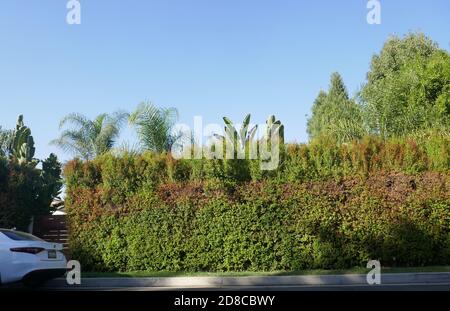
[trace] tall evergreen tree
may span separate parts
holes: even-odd
[[[348,100],[349,98],[347,90],[343,80],[341,76],[338,72],[334,72],[331,76],[330,88],[328,93],[330,98],[334,99],[343,100]]]
[[[320,136],[325,128],[324,125],[328,122],[325,120],[326,114],[325,115],[326,107],[326,103],[328,95],[325,91],[321,90],[318,96],[314,102],[312,108],[312,117],[307,120],[307,129],[308,135],[312,138]]]
[[[339,73],[332,73],[331,80],[328,92],[321,91],[314,103],[312,109],[312,115],[307,124],[307,130],[310,137],[312,139],[325,135],[329,135],[340,142],[345,142],[359,138],[364,134],[360,109],[354,100],[350,99],[342,77]]]

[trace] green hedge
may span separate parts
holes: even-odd
[[[70,228],[70,244],[73,257],[81,261],[85,269],[105,271],[129,271],[136,270],[159,271],[264,271],[321,268],[346,268],[363,265],[370,259],[379,259],[383,265],[395,266],[450,265],[450,186],[448,138],[438,137],[429,145],[411,141],[396,141],[382,142],[370,137],[359,143],[338,146],[329,141],[316,142],[309,145],[291,145],[283,155],[283,163],[276,172],[259,172],[255,161],[243,160],[241,164],[234,163],[232,175],[226,161],[188,160],[176,161],[168,156],[148,153],[138,156],[124,154],[120,156],[106,155],[91,162],[70,161],[65,170],[67,189],[66,205]],[[249,175],[248,181],[236,181],[233,177],[240,164]]]

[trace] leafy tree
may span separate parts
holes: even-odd
[[[163,108],[157,107],[151,103],[141,103],[135,111],[129,116],[129,123],[135,127],[139,136],[141,145],[143,149],[158,152],[169,152],[172,148],[173,144],[182,136],[178,133],[173,133],[173,129],[178,118],[178,111],[174,108]]]
[[[447,51],[439,49],[438,45],[421,33],[411,33],[403,38],[395,37],[390,38],[385,44],[379,55],[373,57],[370,70],[367,76],[367,82],[362,89],[360,96],[363,107],[365,122],[371,133],[379,135],[384,138],[388,137],[405,135],[429,128],[435,127],[448,128],[450,116],[450,56]]]
[[[120,111],[111,114],[100,114],[95,119],[90,120],[82,114],[74,113],[68,115],[60,121],[60,130],[69,124],[73,126],[63,131],[58,139],[52,141],[51,143],[57,145],[65,151],[73,153],[77,157],[88,160],[92,159],[111,150],[120,134],[121,127],[128,117],[127,113]]]
[[[328,92],[321,91],[314,103],[312,109],[312,116],[308,119],[307,126],[307,130],[310,137],[312,139],[328,134],[340,142],[345,142],[362,137],[364,133],[364,128],[363,128],[360,108],[354,100],[350,99],[342,78],[339,73],[333,73],[331,77],[331,82]]]

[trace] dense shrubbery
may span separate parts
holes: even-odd
[[[49,214],[51,210],[50,204],[54,197],[58,195],[62,184],[60,179],[61,165],[57,160],[55,156],[52,155],[42,163],[42,169],[37,169],[32,166],[19,164],[15,161],[0,157],[0,228],[16,228],[20,230],[26,230],[33,216],[44,215]]]
[[[20,230],[26,230],[31,221],[33,216],[48,215],[51,211],[51,203],[53,199],[59,195],[62,186],[61,171],[61,165],[56,157],[53,153],[46,159],[42,161],[34,158],[35,149],[33,136],[31,136],[31,130],[24,123],[22,114],[17,119],[16,129],[9,131],[2,131],[0,127],[0,228],[16,228]],[[39,163],[43,164],[41,168],[36,168]]]
[[[186,160],[177,161],[168,156],[149,153],[141,155],[104,155],[93,161],[85,162],[73,159],[65,168],[67,187],[66,208],[68,212],[71,235],[70,243],[74,258],[79,259],[86,269],[115,271],[146,270],[236,271],[241,270],[288,270],[310,268],[343,268],[364,264],[370,259],[379,259],[385,265],[407,265],[450,264],[450,138],[435,134],[424,138],[383,141],[375,138],[364,138],[361,142],[339,145],[331,140],[324,139],[305,145],[288,145],[279,169],[273,172],[260,172],[256,161]],[[247,174],[243,181],[235,181],[236,169],[240,175]]]

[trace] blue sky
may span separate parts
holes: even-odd
[[[285,123],[287,140],[301,142],[307,140],[306,117],[319,90],[327,88],[331,72],[338,71],[342,74],[350,93],[354,94],[364,81],[372,55],[378,52],[390,34],[402,35],[410,31],[422,31],[448,50],[450,46],[450,0],[419,1],[409,0],[382,0],[382,25],[369,25],[366,21],[366,0],[321,1],[211,0],[81,0],[82,25],[67,25],[66,20],[66,0],[2,0],[0,6],[0,126],[12,129],[18,114],[24,114],[26,124],[31,127],[37,146],[37,158],[43,158],[53,151],[65,161],[70,157],[56,147],[48,145],[49,141],[58,136],[58,123],[63,116],[71,112],[80,112],[92,117],[103,112],[112,112],[118,109],[133,110],[141,101],[150,100],[160,106],[172,106],[179,109],[181,122],[191,124],[195,115],[203,116],[205,122],[220,123],[223,115],[239,121],[251,111],[254,123],[262,123],[269,114],[275,114]],[[120,140],[133,139],[132,130],[126,129]]]

